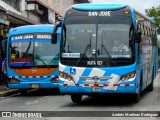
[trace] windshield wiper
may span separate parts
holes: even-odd
[[[80,62],[88,50],[91,46],[92,45],[87,45],[87,46],[84,51],[83,54],[76,63],[76,65],[79,65]]]
[[[31,42],[29,42],[29,44],[26,51],[25,50],[24,56],[24,58],[27,54],[31,46]],[[20,66],[20,69],[24,67],[27,62],[26,62],[21,65],[23,66]]]
[[[21,69],[25,66],[25,65],[27,62],[26,62],[22,64],[23,65],[18,68]]]
[[[37,56],[36,54],[35,59],[42,61],[44,65],[48,68],[50,68],[38,54]]]
[[[76,63],[76,65],[79,65],[80,62],[88,50],[91,46],[91,40],[92,36],[90,36],[90,45],[88,44],[83,53],[83,54]]]
[[[114,66],[116,64],[115,61],[114,62],[111,56],[108,51],[104,45],[102,45],[102,49],[103,47],[108,56],[110,60],[113,64]]]
[[[29,44],[26,51],[25,50],[24,56],[26,56],[31,46],[31,42],[29,42]]]

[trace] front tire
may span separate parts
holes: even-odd
[[[140,99],[140,93],[137,93],[133,95],[133,102],[135,103],[139,103]]]
[[[28,89],[19,89],[20,94],[22,95],[26,95],[28,93],[27,90]]]
[[[152,81],[148,87],[147,90],[149,91],[153,91],[153,79]]]
[[[152,80],[148,87],[147,88],[148,91],[153,91],[153,87],[154,79],[154,69],[152,75]]]
[[[75,103],[80,103],[82,99],[82,95],[78,94],[72,94],[71,97],[72,102]]]

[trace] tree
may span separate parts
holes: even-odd
[[[160,5],[157,7],[153,7],[149,9],[146,9],[145,12],[148,17],[154,17],[154,21],[155,21],[158,27],[158,33],[160,33]]]

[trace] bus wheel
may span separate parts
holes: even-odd
[[[152,81],[148,87],[147,90],[149,91],[153,91],[153,79]]]
[[[134,104],[135,103],[139,103],[140,99],[140,93],[136,93],[135,95],[134,93],[133,99]]]
[[[82,98],[82,95],[78,94],[72,94],[71,97],[72,102],[75,103],[80,103]]]
[[[27,93],[27,89],[19,89],[20,94],[22,95],[26,95]]]
[[[153,91],[153,87],[154,79],[154,71],[153,69],[152,77],[151,81],[152,80],[151,82],[147,88],[148,91]]]

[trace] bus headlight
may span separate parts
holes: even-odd
[[[59,74],[60,77],[64,79],[69,81],[73,81],[73,77],[65,73],[60,71]]]
[[[19,84],[20,83],[19,80],[11,78],[12,79],[8,79],[7,82],[10,84]]]
[[[60,77],[56,76],[50,80],[52,81],[50,82],[58,82],[59,78]]]
[[[130,80],[135,78],[136,72],[136,71],[129,73],[123,76],[121,76],[119,81],[124,81],[122,82]]]

